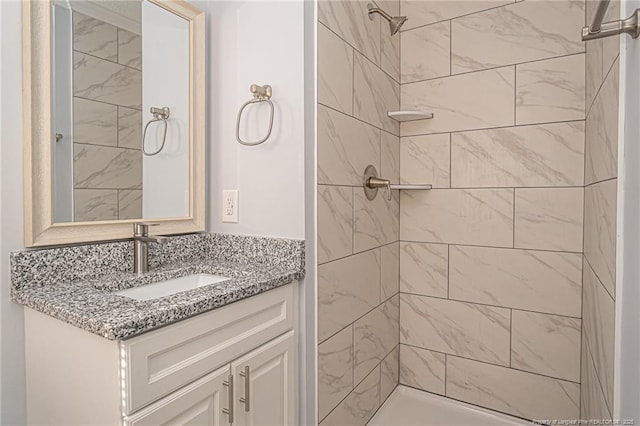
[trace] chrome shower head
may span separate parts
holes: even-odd
[[[370,2],[367,6],[369,19],[373,20],[376,13],[380,15],[389,22],[390,31],[391,35],[395,35],[399,31],[401,27],[408,18],[405,16],[399,16],[393,17],[383,10],[377,7]]]

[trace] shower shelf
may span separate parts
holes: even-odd
[[[391,184],[390,187],[391,190],[430,190],[432,189],[432,185],[430,184]]]
[[[434,113],[427,113],[419,111],[411,111],[408,110],[404,111],[391,111],[387,113],[388,117],[389,117],[399,122],[416,121],[416,120],[431,119],[434,117]]]

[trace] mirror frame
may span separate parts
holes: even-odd
[[[140,222],[145,219],[110,221],[53,223],[52,106],[52,72],[51,1],[28,0],[23,2],[23,70],[24,156],[24,237],[26,247],[46,246],[132,238],[132,223]],[[205,13],[185,0],[146,0],[189,21],[190,39],[190,117],[189,121],[190,173],[190,185],[189,216],[182,218],[149,219],[159,225],[153,233],[166,235],[199,232],[205,231],[205,92]]]

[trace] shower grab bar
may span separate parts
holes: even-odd
[[[237,115],[236,130],[236,138],[239,143],[246,146],[254,146],[262,144],[271,136],[274,117],[274,106],[271,100],[272,93],[272,89],[270,85],[261,86],[253,83],[250,87],[250,91],[253,95],[253,99],[246,102],[242,105]],[[243,110],[249,105],[255,103],[260,103],[262,102],[267,102],[270,107],[270,120],[268,130],[265,137],[255,142],[244,141],[240,135],[240,126]]]
[[[156,107],[151,107],[150,111],[153,116],[153,118],[147,122],[144,128],[143,135],[142,146],[143,154],[147,156],[153,156],[159,154],[163,149],[165,145],[168,125],[167,121],[170,116],[170,111],[169,107],[158,108]],[[146,147],[146,134],[149,127],[152,123],[162,121],[164,125],[162,141],[160,148],[153,152],[147,152]]]
[[[625,33],[630,35],[633,39],[640,37],[640,9],[636,9],[630,17],[626,19],[613,21],[604,23],[602,22],[605,16],[610,0],[600,0],[599,4],[593,19],[591,26],[586,26],[582,28],[582,41],[586,41],[613,36]]]

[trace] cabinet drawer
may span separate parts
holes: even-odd
[[[294,284],[290,284],[197,316],[121,342],[123,401],[123,413],[129,414],[211,372],[243,354],[293,328],[293,320]]]

